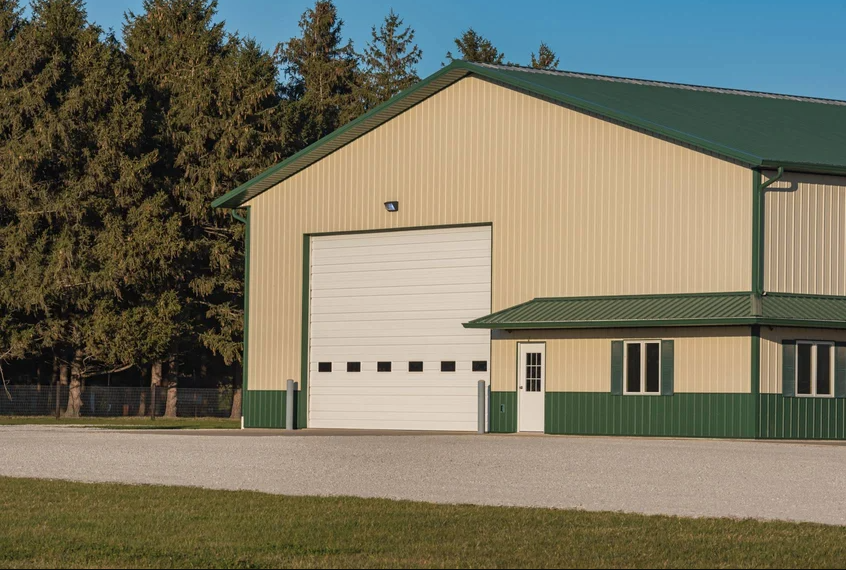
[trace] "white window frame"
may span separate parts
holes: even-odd
[[[662,393],[662,382],[663,382],[661,365],[662,359],[662,343],[660,339],[646,339],[642,340],[632,340],[624,341],[623,376],[623,394],[635,396],[660,396]],[[641,391],[635,392],[628,391],[628,346],[634,344],[641,345]],[[659,352],[658,354],[659,362],[658,375],[659,373],[659,383],[657,392],[646,392],[646,344],[657,344]]]
[[[794,360],[794,392],[796,397],[807,398],[835,398],[835,361],[836,353],[834,349],[835,343],[831,341],[796,340]],[[811,394],[800,394],[798,385],[799,379],[799,359],[798,355],[799,345],[811,345],[812,349],[811,356]],[[830,352],[830,379],[829,383],[830,389],[830,394],[817,394],[817,354],[819,346],[827,346]]]

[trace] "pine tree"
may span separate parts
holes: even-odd
[[[129,66],[113,36],[104,37],[100,28],[88,23],[81,0],[40,0],[33,2],[31,20],[10,33],[14,3],[6,2],[2,8],[4,32],[0,62],[0,134],[3,146],[0,156],[0,288],[0,303],[7,314],[17,315],[16,340],[29,339],[28,353],[38,353],[45,349],[53,351],[64,370],[70,367],[70,395],[67,414],[79,415],[84,379],[110,368],[131,365],[131,354],[101,347],[94,332],[111,322],[122,322],[124,295],[129,292],[128,284],[139,277],[130,274],[132,265],[147,263],[130,254],[135,230],[131,216],[151,208],[145,186],[153,156],[142,152],[143,105],[134,91]]]
[[[491,41],[485,38],[470,28],[454,41],[458,51],[458,57],[453,56],[451,52],[447,52],[446,57],[450,62],[459,59],[470,62],[502,65],[504,60],[504,54],[498,51],[493,45]]]
[[[329,0],[318,0],[313,8],[306,10],[299,22],[301,36],[292,38],[287,42],[278,44],[275,52],[288,78],[283,90],[287,99],[292,102],[289,113],[289,132],[295,133],[294,150],[298,150],[330,133],[363,112],[366,104],[366,97],[362,90],[363,79],[352,42],[343,43],[342,36],[343,21],[338,16],[334,3]]]
[[[560,61],[553,50],[544,42],[541,42],[538,52],[537,57],[534,52],[531,55],[531,67],[536,69],[549,70],[557,70]]]
[[[366,67],[367,87],[370,94],[370,105],[377,104],[387,100],[420,80],[415,67],[422,60],[422,50],[413,42],[415,33],[411,27],[403,27],[403,21],[392,9],[378,31],[374,25],[371,30],[372,41],[367,44],[362,59]]]
[[[254,42],[225,34],[222,22],[215,22],[216,2],[207,0],[145,0],[143,14],[128,14],[124,30],[126,49],[134,64],[141,89],[148,101],[148,144],[159,151],[159,160],[154,166],[154,185],[179,220],[178,236],[170,246],[180,257],[169,266],[160,268],[157,293],[149,301],[166,302],[178,311],[166,350],[157,350],[152,368],[159,370],[167,360],[168,411],[176,413],[176,387],[182,363],[206,358],[197,339],[228,363],[241,358],[243,290],[244,228],[226,213],[210,208],[213,199],[253,177],[278,160],[285,140],[281,104],[277,91],[275,60]]]

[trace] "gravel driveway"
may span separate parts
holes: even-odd
[[[618,438],[578,438],[541,436],[407,435],[328,435],[259,437],[248,432],[208,433],[158,433],[29,426],[0,428],[0,475],[105,482],[198,486],[217,489],[245,489],[287,495],[347,495],[437,502],[572,508],[690,516],[746,517],[808,521],[846,525],[846,446],[812,444]]]

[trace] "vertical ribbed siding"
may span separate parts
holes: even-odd
[[[611,363],[611,340],[646,339],[673,340],[675,344],[674,391],[678,393],[723,393],[750,394],[750,376],[749,371],[751,355],[749,327],[692,327],[687,328],[610,329],[558,331],[525,331],[510,333],[496,332],[493,342],[493,353],[501,359],[495,363],[504,365],[495,370],[494,388],[498,390],[516,390],[516,365],[514,358],[517,343],[535,340],[546,342],[547,365],[546,374],[548,392],[610,393]]]
[[[748,169],[474,78],[466,78],[249,202],[255,217],[251,253],[250,390],[283,389],[287,378],[300,378],[302,234],[474,223],[493,223],[493,311],[539,296],[669,293],[746,290],[750,281],[751,227]],[[513,371],[498,353],[492,356],[493,389],[513,389]],[[400,211],[390,215],[381,204],[387,200],[400,200]]]
[[[676,394],[672,396],[615,396],[608,393],[582,393],[554,392],[546,394],[546,432],[554,434],[651,436],[672,437],[727,437],[754,438],[754,424],[747,419],[751,394]]]
[[[846,177],[823,176],[797,173],[786,173],[783,179],[769,188],[765,195],[765,254],[765,291],[828,295],[846,295]]]

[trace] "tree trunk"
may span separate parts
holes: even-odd
[[[59,371],[60,367],[58,357],[54,355],[53,358],[52,373],[51,382],[51,386],[55,386],[59,381]]]
[[[139,397],[139,403],[137,413],[137,417],[145,417],[147,410],[146,406],[147,398],[147,390],[142,387]],[[144,374],[142,371],[142,384]]]
[[[76,352],[71,367],[69,394],[65,417],[72,418],[76,418],[80,417],[80,411],[82,407],[82,375],[81,356],[79,352]]]
[[[177,418],[177,393],[178,371],[178,362],[175,355],[171,355],[168,362],[166,386],[167,388],[167,397],[166,408],[164,417],[171,418]]]
[[[234,375],[233,376],[233,398],[230,419],[236,420],[241,418],[242,410],[242,367],[238,366]]]
[[[157,412],[157,394],[155,393],[162,384],[162,361],[157,361],[151,364],[151,397],[150,412],[152,416],[155,416]]]

